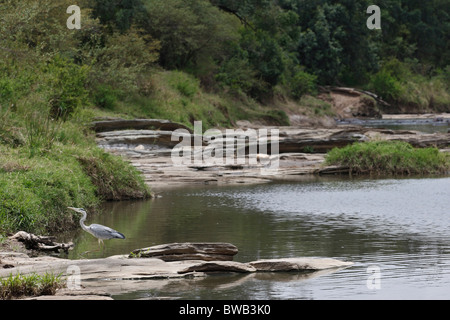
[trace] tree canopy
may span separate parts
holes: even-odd
[[[0,54],[18,59],[12,52],[23,52],[25,47],[37,59],[48,58],[58,54],[78,65],[90,66],[87,82],[116,87],[120,83],[130,86],[142,71],[152,67],[188,72],[198,79],[205,89],[243,95],[262,101],[280,91],[296,100],[305,94],[313,94],[319,85],[344,85],[380,90],[379,95],[396,100],[401,93],[399,83],[408,80],[405,73],[395,73],[395,68],[407,68],[410,72],[426,77],[440,76],[448,87],[450,52],[450,35],[449,0],[418,1],[414,0],[380,0],[377,4],[381,9],[381,30],[369,30],[365,24],[370,15],[365,11],[372,3],[368,0],[178,0],[79,0],[83,13],[83,29],[76,33],[68,33],[64,26],[65,15],[60,10],[69,3],[65,0],[60,3],[9,0],[4,2],[0,27],[3,47]]]
[[[139,16],[136,21],[146,33],[161,41],[160,63],[163,67],[171,69],[208,70],[209,76],[213,74],[219,85],[239,87],[246,93],[257,97],[270,93],[275,86],[285,84],[292,80],[298,70],[316,77],[318,83],[326,85],[362,85],[368,82],[373,74],[377,73],[385,61],[393,59],[425,67],[429,70],[445,69],[449,63],[450,25],[448,0],[419,1],[391,0],[378,1],[382,14],[382,30],[369,30],[365,25],[369,16],[366,11],[372,3],[368,0],[351,1],[317,0],[282,0],[278,1],[234,0],[194,0],[190,1],[176,0],[135,0],[123,1],[117,6],[103,0],[92,0],[100,21],[113,22],[119,30],[129,27],[132,19]]]

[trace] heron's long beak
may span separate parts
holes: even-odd
[[[67,208],[72,210],[77,211],[77,208],[71,207],[67,207]]]

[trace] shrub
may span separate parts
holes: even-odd
[[[56,133],[61,122],[53,119],[48,115],[48,111],[41,112],[37,108],[36,110],[28,112],[24,119],[25,131],[25,141],[28,148],[29,156],[32,157],[41,152],[49,151],[52,147],[55,141],[56,137]]]
[[[309,111],[316,116],[334,116],[335,114],[333,111],[331,104],[325,101],[309,95],[305,95],[299,100],[298,104],[302,106],[308,108]]]
[[[10,79],[9,79],[5,77],[1,77],[0,80],[0,91],[1,93],[0,98],[0,102],[5,101],[9,101],[13,97],[14,91]]]
[[[389,100],[396,100],[401,96],[402,90],[401,83],[394,77],[390,71],[382,69],[371,78],[370,87],[379,95],[384,99]]]
[[[91,34],[86,35],[89,39],[87,44],[82,49],[80,54],[82,63],[91,67],[88,79],[88,84],[93,87],[97,87],[98,83],[107,84],[111,87],[116,89],[125,90],[129,93],[138,90],[137,79],[143,74],[148,71],[148,69],[158,59],[159,41],[155,40],[150,37],[141,36],[138,31],[133,28],[124,33],[114,33],[104,39],[104,41],[98,39],[96,32],[99,27],[93,24]],[[87,28],[86,32],[90,32]]]
[[[10,106],[16,103],[19,98],[28,93],[29,93],[33,83],[36,81],[36,74],[27,70],[24,70],[24,64],[18,64],[13,59],[5,57],[1,57],[5,60],[0,61],[0,106]]]
[[[311,94],[313,95],[317,93],[317,76],[308,73],[302,70],[297,70],[290,81],[289,85],[290,87],[292,96],[296,99],[300,99],[303,95],[307,94]]]
[[[219,9],[212,5],[209,1],[197,0],[186,1],[184,0],[155,0],[151,1],[145,1],[146,12],[147,16],[142,29],[153,37],[160,40],[161,46],[159,60],[160,64],[166,69],[174,70],[177,69],[184,69],[189,66],[202,67],[204,62],[208,60],[204,57],[218,58],[222,57],[228,41],[236,38],[234,18],[228,15],[222,14]]]
[[[49,93],[50,113],[53,117],[65,119],[77,108],[87,103],[88,92],[85,86],[87,79],[89,68],[86,66],[81,66],[77,65],[70,60],[57,55],[53,59],[48,62],[44,69],[44,70],[47,75],[47,81]]]

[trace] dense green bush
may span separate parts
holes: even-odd
[[[278,125],[283,126],[289,125],[289,118],[285,112],[281,110],[269,110],[261,117],[265,120],[270,124],[274,124]]]
[[[296,99],[300,99],[303,95],[307,94],[311,94],[313,95],[317,93],[317,76],[308,73],[301,69],[298,69],[294,74],[290,80],[289,85],[292,96]]]
[[[161,41],[160,57],[159,61],[162,66],[168,69],[182,69],[190,66],[194,66],[200,68],[210,59],[215,59],[222,56],[228,42],[239,38],[236,32],[238,25],[236,19],[229,15],[222,14],[219,9],[206,0],[192,0],[188,1],[180,0],[145,0],[144,3],[147,10],[147,18],[141,25],[144,30],[153,37]]]
[[[0,105],[5,109],[10,106],[16,104],[19,99],[24,95],[29,93],[32,87],[33,83],[37,81],[37,75],[32,72],[26,72],[23,65],[21,65],[9,57],[3,57],[3,60],[0,60]]]
[[[150,73],[150,69],[158,59],[159,55],[160,42],[147,35],[142,35],[139,30],[132,28],[123,33],[116,32],[111,34],[99,32],[102,28],[96,22],[88,20],[85,24],[92,24],[84,27],[86,30],[82,29],[85,34],[81,39],[81,43],[77,58],[85,65],[89,66],[90,70],[87,81],[89,87],[96,88],[98,85],[109,85],[117,90],[130,92],[138,89],[137,80],[141,75]],[[102,90],[102,86],[98,87]]]
[[[88,66],[80,66],[66,58],[57,55],[45,65],[44,70],[45,75],[47,78],[45,90],[48,90],[50,109],[50,115],[58,119],[60,118],[65,119],[75,110],[87,103],[88,92],[86,88],[86,83],[89,70]]]
[[[399,80],[394,77],[390,71],[384,69],[381,70],[372,77],[370,85],[371,89],[379,95],[385,100],[394,101],[398,100],[402,92],[402,86]]]

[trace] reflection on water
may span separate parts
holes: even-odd
[[[334,273],[314,274],[265,274],[237,275],[223,274],[205,278],[164,281],[155,280],[142,282],[142,291],[116,296],[117,299],[159,297],[164,296],[194,299],[450,299],[450,178],[408,179],[316,179],[309,182],[281,183],[251,186],[217,187],[210,186],[169,190],[162,192],[162,198],[146,201],[110,203],[105,204],[101,215],[89,216],[87,223],[101,223],[112,227],[124,233],[128,239],[105,241],[106,246],[103,250],[87,254],[89,258],[127,253],[134,249],[165,243],[197,241],[233,243],[240,249],[234,260],[246,262],[258,259],[303,256],[329,257],[355,262],[354,266]],[[96,250],[98,246],[95,238],[82,230],[73,235],[76,246],[69,258],[78,258],[83,252]],[[367,267],[377,265],[381,271],[381,290],[369,290],[367,286]]]

